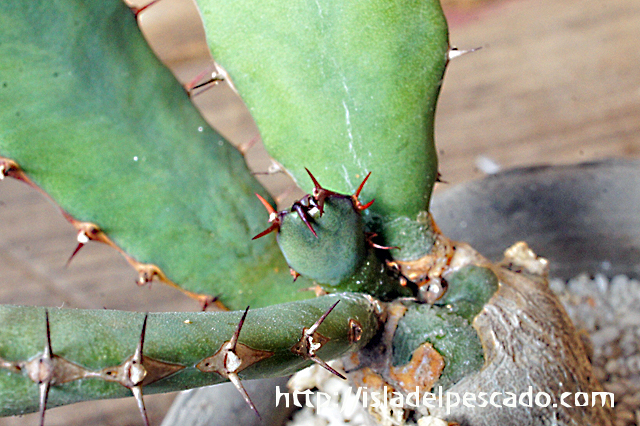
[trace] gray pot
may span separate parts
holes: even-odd
[[[615,159],[598,162],[564,166],[543,166],[512,170],[452,188],[434,197],[431,208],[436,221],[445,235],[453,239],[467,242],[492,261],[502,259],[502,251],[517,241],[526,241],[535,252],[551,261],[551,276],[568,279],[582,272],[593,273],[600,272],[608,276],[623,274],[636,278],[640,275],[640,161]]]

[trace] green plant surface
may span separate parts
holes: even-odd
[[[385,245],[402,247],[393,256],[407,260],[418,258],[429,251],[431,230],[424,218],[437,174],[437,162],[433,139],[435,105],[449,50],[446,22],[438,0],[415,2],[380,0],[362,2],[323,0],[290,3],[272,0],[251,0],[228,2],[198,0],[207,32],[207,37],[213,56],[228,72],[255,119],[270,155],[282,164],[306,192],[312,189],[304,167],[310,168],[325,188],[342,193],[353,193],[362,179],[371,171],[372,175],[363,192],[363,199],[377,199],[365,216],[369,229],[382,235]]]
[[[141,36],[132,12],[118,0],[87,3],[79,0],[25,2],[16,0],[0,3],[0,25],[3,34],[0,43],[0,155],[15,160],[32,180],[54,199],[62,209],[78,220],[96,223],[118,246],[139,262],[156,264],[174,282],[186,290],[217,296],[231,309],[240,309],[249,304],[255,307],[310,297],[309,293],[297,291],[311,284],[303,279],[293,284],[286,265],[273,239],[250,240],[264,225],[264,210],[253,192],[266,194],[249,172],[240,154],[208,126],[195,110],[186,93],[155,57]]]
[[[424,305],[412,305],[400,321],[393,339],[393,366],[406,365],[410,360],[413,353],[419,346],[426,342],[430,343],[444,359],[445,367],[436,385],[442,386],[445,390],[467,376],[480,370],[484,364],[484,352],[476,330],[462,317],[449,312],[443,307]]]
[[[302,217],[295,211],[285,211],[281,216],[281,223],[277,235],[278,244],[289,265],[300,274],[310,277],[322,284],[336,285],[352,276],[361,266],[367,256],[367,246],[362,218],[360,212],[356,210],[350,197],[341,195],[333,195],[324,200],[322,215],[317,207],[313,209]],[[314,231],[310,230],[304,222],[305,220],[310,224]]]
[[[436,305],[442,306],[448,311],[456,314],[464,318],[471,323],[477,314],[478,315],[484,306],[491,298],[497,290],[499,285],[497,276],[492,270],[486,267],[474,265],[467,265],[449,274],[445,278],[448,284],[447,291],[441,299],[435,302]]]
[[[318,351],[318,357],[329,360],[361,347],[373,337],[379,324],[371,300],[361,295],[344,293],[249,311],[237,341],[254,349],[268,351],[274,354],[240,371],[239,376],[244,379],[285,376],[306,367],[312,362],[292,353],[291,348],[301,339],[303,328],[310,328],[335,301],[340,301],[318,328],[317,332],[329,339]],[[195,367],[202,360],[213,355],[234,334],[242,312],[191,312],[187,313],[153,313],[148,315],[143,356],[186,367],[172,375],[143,387],[145,393],[167,392],[211,385],[225,380],[220,374],[203,372]],[[91,371],[117,366],[134,353],[139,341],[144,317],[143,313],[103,310],[48,309],[52,350],[54,354]],[[46,339],[44,308],[9,306],[0,306],[0,358],[5,362],[18,362],[31,360],[42,354]],[[0,415],[14,415],[38,410],[38,386],[24,372],[18,373],[0,367]],[[108,382],[98,378],[86,378],[51,387],[48,405],[50,407],[99,398],[113,398],[131,396],[131,391],[118,383]],[[352,340],[351,321],[359,322],[362,333],[357,341]]]

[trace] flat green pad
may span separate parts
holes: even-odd
[[[296,291],[310,284],[301,279],[294,285],[273,237],[251,242],[251,238],[266,226],[267,215],[253,192],[266,194],[249,172],[240,154],[205,124],[178,83],[153,55],[140,34],[132,12],[118,0],[107,0],[89,3],[78,0],[54,1],[29,1],[11,0],[0,3],[0,155],[11,158],[65,210],[78,220],[94,222],[118,245],[139,262],[157,264],[171,280],[190,291],[220,296],[228,307],[238,309],[250,304],[255,307],[308,297],[308,293]]]
[[[340,0],[323,0],[288,2],[277,0],[249,0],[233,1],[197,0],[204,17],[208,41],[214,57],[229,73],[255,119],[269,153],[287,169],[306,192],[313,189],[304,168],[309,168],[324,187],[342,193],[352,193],[368,172],[372,174],[363,191],[362,200],[377,199],[365,217],[371,228],[386,238],[386,244],[403,246],[403,250],[394,254],[407,259],[423,255],[425,247],[407,247],[416,234],[405,238],[407,227],[414,228],[419,213],[427,210],[431,192],[437,174],[437,162],[433,139],[435,105],[445,66],[448,47],[448,29],[438,0],[408,2],[397,0],[350,1]],[[429,231],[422,229],[410,229],[409,233]]]

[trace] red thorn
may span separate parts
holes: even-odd
[[[257,193],[255,193],[255,194],[261,202],[265,208],[268,212],[270,216],[275,214],[277,213],[276,211],[270,204],[267,200]]]
[[[363,205],[358,201],[357,200],[356,207],[357,209],[361,211],[368,209],[373,203],[374,203],[375,199],[372,199],[371,201],[364,205]]]
[[[359,211],[363,211],[370,207],[373,203],[376,200],[374,199],[363,205],[359,200],[358,198],[365,184],[369,178],[371,174],[371,172],[369,172],[357,189],[352,198],[353,198],[355,206]]]
[[[280,220],[275,209],[266,201],[263,197],[256,193],[256,195],[263,205],[269,214],[269,222],[272,224],[268,228],[252,238],[254,240],[262,237],[270,233],[279,229],[280,225]]]
[[[291,207],[297,212],[301,219],[316,238],[318,238],[317,234],[309,221],[309,218],[305,209],[301,204],[296,203]]]
[[[354,195],[357,199],[358,198],[365,184],[369,178],[371,174],[371,172],[369,172],[359,186]]]

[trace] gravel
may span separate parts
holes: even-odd
[[[640,282],[623,275],[618,275],[610,279],[600,274],[591,277],[583,274],[569,280],[551,279],[549,285],[558,295],[569,315],[580,330],[588,334],[592,349],[591,359],[596,376],[606,390],[615,394],[614,414],[616,426],[640,425]]]

